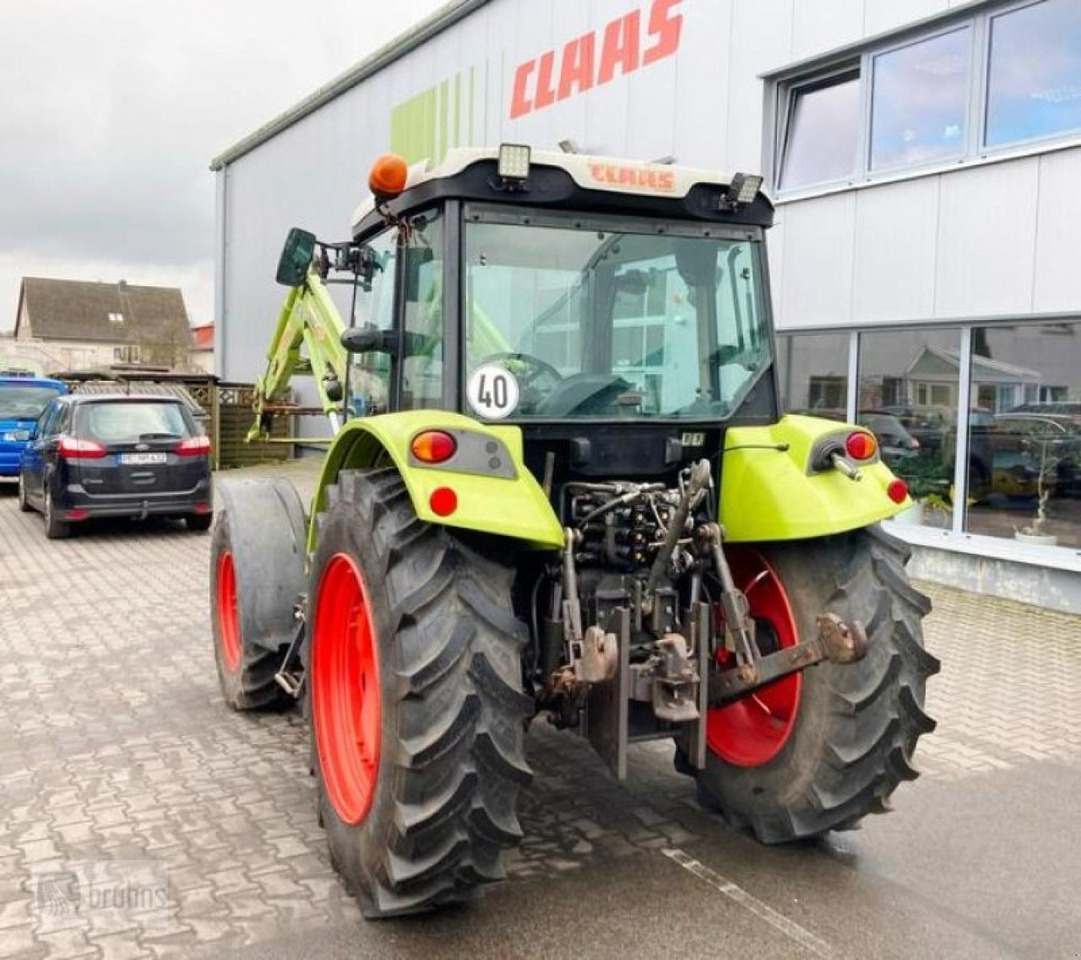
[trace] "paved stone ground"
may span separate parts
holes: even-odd
[[[0,957],[51,958],[188,956],[201,950],[217,956],[357,919],[358,912],[331,869],[313,810],[305,725],[295,712],[241,716],[226,709],[219,697],[209,637],[207,589],[208,537],[165,524],[96,526],[68,541],[45,541],[39,515],[19,513],[11,491],[0,490]],[[929,586],[937,608],[927,623],[928,647],[943,660],[943,673],[932,682],[928,710],[940,720],[939,732],[922,740],[918,758],[928,778],[948,784],[1048,761],[1081,767],[1081,623],[1075,618]],[[617,784],[584,743],[537,722],[531,735],[529,759],[538,776],[521,803],[526,840],[510,861],[511,885],[596,869],[640,851],[687,845],[720,827],[694,803],[691,781],[672,772],[669,745],[635,747],[627,784]],[[61,882],[83,861],[129,862],[129,876],[147,884],[167,872],[161,900],[145,910],[66,915],[42,899],[42,877]],[[304,469],[295,475],[303,489],[309,475]]]

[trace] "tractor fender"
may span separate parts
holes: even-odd
[[[378,415],[348,421],[338,433],[326,456],[312,504],[312,519],[308,533],[308,552],[314,552],[317,536],[314,518],[326,508],[326,491],[341,471],[395,465],[404,482],[418,518],[425,522],[516,539],[538,549],[560,549],[564,534],[554,510],[538,482],[523,462],[521,430],[516,427],[485,424],[459,414],[429,409]],[[458,442],[454,455],[439,465],[421,463],[412,453],[411,444],[417,435],[428,430],[448,431]],[[439,516],[430,505],[433,492],[440,488],[448,488],[456,494],[457,506],[449,515]]]
[[[220,481],[216,491],[219,503],[218,526],[227,526],[228,544],[233,557],[237,587],[238,620],[244,640],[273,651],[291,642],[296,629],[294,606],[307,589],[305,538],[306,521],[301,500],[292,484],[280,477]]]
[[[856,482],[835,469],[816,471],[812,468],[816,447],[827,438],[867,429],[824,419],[790,415],[767,427],[734,427],[727,430],[722,458],[720,512],[727,542],[780,541],[827,536],[865,527],[893,516],[912,505],[910,498],[896,504],[886,492],[895,475],[878,459],[858,466],[861,476]]]

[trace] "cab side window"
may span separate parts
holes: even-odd
[[[358,289],[354,322],[361,327],[368,327],[386,331],[394,327],[394,310],[398,257],[397,230],[389,230],[368,243],[374,267],[369,290]],[[387,353],[351,354],[349,375],[350,387],[350,415],[355,416],[387,412],[390,390],[391,358]]]
[[[443,242],[444,236],[442,214],[434,211],[416,216],[412,220],[404,253],[404,323],[406,335],[402,361],[401,410],[407,410],[443,407],[443,342],[444,338],[443,309]]]

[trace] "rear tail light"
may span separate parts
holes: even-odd
[[[86,520],[90,515],[88,510],[79,508],[66,511],[65,518],[68,521],[79,521]]]
[[[909,493],[907,483],[903,480],[898,478],[891,481],[887,488],[887,496],[895,503],[900,504],[904,502]]]
[[[196,456],[209,454],[211,447],[211,443],[209,437],[205,435],[195,435],[183,439],[174,449],[174,453],[180,456]]]
[[[80,459],[100,459],[105,457],[108,452],[104,446],[94,441],[85,439],[78,439],[67,436],[60,436],[58,443],[58,453],[61,458],[69,460]]]
[[[424,463],[440,464],[453,457],[457,448],[457,442],[452,435],[443,431],[430,430],[418,434],[413,440],[411,446],[412,453],[416,459]]]
[[[874,437],[869,433],[861,431],[855,431],[847,437],[845,444],[847,455],[855,460],[867,460],[873,457],[877,451],[877,443]]]

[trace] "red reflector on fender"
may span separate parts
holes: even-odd
[[[892,501],[898,504],[903,503],[908,496],[908,488],[906,482],[900,479],[894,479],[887,487],[887,494]]]
[[[446,517],[453,513],[457,508],[458,503],[456,494],[454,490],[448,487],[440,487],[433,491],[430,497],[429,503],[432,510],[437,516]]]

